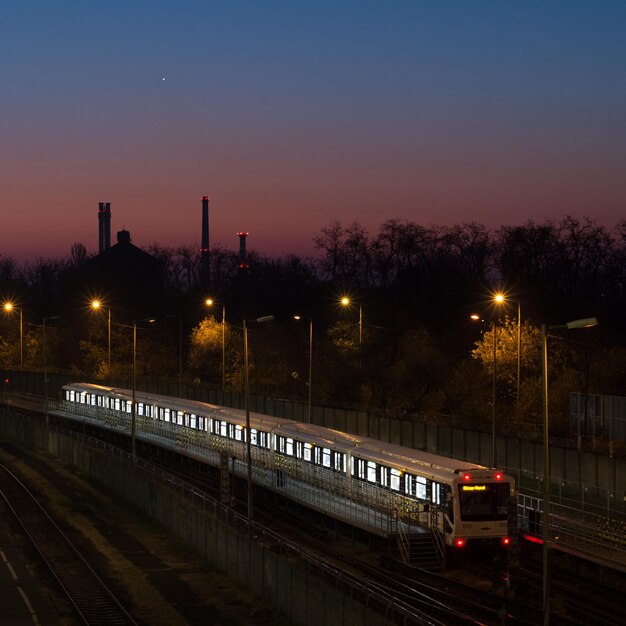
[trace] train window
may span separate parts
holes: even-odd
[[[178,411],[176,412],[177,424],[181,425],[185,424],[185,415],[182,411]]]
[[[432,482],[431,485],[431,502],[434,504],[440,504],[440,484],[436,483],[437,482]]]
[[[120,409],[120,400],[119,398],[115,398],[114,403],[114,410],[119,411]]]
[[[235,425],[234,428],[234,436],[235,440],[239,441],[243,441],[244,440],[243,433],[243,427],[240,425]],[[252,444],[253,440],[251,440]]]
[[[361,459],[353,457],[353,476],[354,476],[360,479],[365,480],[366,476],[366,462]]]
[[[95,394],[92,394],[91,396],[91,400],[90,404],[93,406],[97,405],[96,404],[96,398]]]
[[[145,415],[148,417],[153,417],[153,407],[150,405],[145,405]]]
[[[509,494],[509,485],[506,483],[488,484],[463,484],[459,485],[459,494],[461,518],[468,521],[475,520],[506,520],[508,517],[508,511],[507,506]]]
[[[377,481],[377,470],[376,463],[372,462],[373,461],[368,461],[367,464],[367,481],[372,483],[376,483]]]
[[[414,495],[419,499],[426,500],[427,498],[427,482],[425,478],[417,475],[415,483],[416,486]]]
[[[137,405],[137,414],[141,416],[145,415],[144,414],[144,404],[140,402]]]
[[[294,456],[294,440],[291,438],[286,438],[285,445],[285,451],[286,455],[290,456]]]
[[[337,452],[335,452],[334,455],[334,469],[337,471],[344,471],[345,465],[345,454]]]
[[[269,433],[263,431],[259,431],[258,433],[259,441],[259,447],[264,447],[262,448],[270,449],[270,437]]]
[[[331,450],[327,448],[323,448],[322,455],[322,465],[325,467],[330,468],[331,466]]]
[[[390,468],[390,483],[389,485],[392,490],[397,491],[401,491],[401,475],[400,471],[394,468]]]
[[[388,468],[384,466],[380,466],[380,482],[381,486],[386,487],[390,486],[389,485],[389,468]]]
[[[305,461],[311,462],[312,458],[312,444],[308,443],[304,443],[303,457]]]
[[[171,420],[171,412],[169,408],[164,408],[164,419],[166,422],[170,422]]]
[[[250,441],[252,446],[253,445],[258,446],[259,444],[259,438],[257,429],[252,428],[251,431],[251,437]]]

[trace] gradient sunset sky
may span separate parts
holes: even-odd
[[[91,253],[97,251],[98,201],[111,201],[113,241],[117,230],[128,229],[136,246],[200,244],[201,195],[210,195],[211,245],[237,249],[237,230],[250,230],[249,247],[265,255],[314,254],[312,237],[333,219],[362,222],[374,235],[383,221],[396,217],[426,225],[478,221],[491,228],[570,215],[591,217],[610,228],[626,215],[626,1],[429,0],[291,1],[116,1],[66,0],[3,2],[0,11],[0,255],[21,261],[68,256],[72,242],[83,242]]]

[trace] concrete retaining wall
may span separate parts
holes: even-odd
[[[42,423],[20,414],[15,415],[0,411],[0,435],[29,447],[45,450],[110,488],[120,497],[132,503],[206,558],[213,567],[225,572],[246,587],[263,603],[280,611],[288,622],[297,626],[342,626],[346,624],[357,626],[388,626],[392,623],[365,605],[373,598],[355,599],[362,596],[359,590],[345,588],[340,581],[294,554],[281,554],[250,540],[246,527],[239,528],[229,525],[223,518],[223,511],[217,503],[198,498],[192,500],[179,489],[166,485],[139,466],[133,471],[129,457],[124,453],[114,456],[104,450],[88,447],[73,437],[51,430],[47,432]]]

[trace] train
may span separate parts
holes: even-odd
[[[371,524],[402,525],[405,529],[416,525],[426,526],[438,533],[446,545],[459,549],[470,543],[484,542],[506,547],[511,541],[515,491],[515,480],[499,470],[316,425],[255,413],[249,413],[251,456],[254,482],[304,503],[315,501],[317,508],[337,517],[340,503],[343,517],[359,514],[359,525],[363,527],[364,511],[370,511]],[[225,454],[245,466],[247,438],[246,411],[191,400],[88,383],[72,383],[63,386],[60,410],[64,416],[102,421],[130,430],[130,422],[134,414],[138,438],[148,438],[156,433],[192,450]]]

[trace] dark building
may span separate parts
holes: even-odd
[[[162,315],[164,307],[164,297],[163,274],[161,262],[156,258],[132,244],[130,234],[127,230],[117,232],[117,243],[88,261],[83,268],[81,280],[90,297],[98,297],[108,307],[117,312],[117,317],[124,317],[129,320]]]

